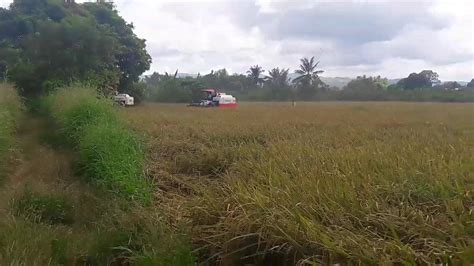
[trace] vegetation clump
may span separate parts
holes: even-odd
[[[16,215],[20,215],[35,222],[51,224],[69,224],[73,223],[73,207],[66,197],[62,196],[37,195],[28,190],[25,190],[24,194],[13,202],[13,210]]]
[[[99,95],[94,88],[78,86],[60,89],[44,99],[45,106],[50,109],[52,116],[59,124],[62,134],[79,153],[79,165],[82,172],[89,180],[98,185],[122,196],[144,202],[149,202],[151,198],[151,185],[145,178],[143,173],[144,157],[144,152],[138,139],[133,133],[126,129],[119,119],[111,101]]]

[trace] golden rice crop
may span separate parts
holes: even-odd
[[[148,105],[124,110],[122,114],[137,132],[145,134],[148,141],[147,156],[147,173],[155,179],[157,203],[162,208],[170,223],[187,223],[193,240],[203,257],[227,264],[257,263],[274,264],[355,262],[362,263],[425,263],[444,262],[457,263],[473,261],[474,231],[474,104],[410,103],[307,103],[292,107],[288,103],[275,104],[241,104],[237,110],[228,110],[189,108],[179,105]]]

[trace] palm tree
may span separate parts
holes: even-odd
[[[264,79],[259,76],[265,71],[260,66],[256,65],[255,66],[251,66],[249,70],[247,71],[248,77],[252,79],[253,83],[254,84],[258,86],[258,85],[263,84],[264,80]]]
[[[272,85],[279,86],[287,86],[288,84],[289,79],[288,75],[289,73],[289,69],[281,69],[281,70],[277,67],[278,68],[273,68],[270,72],[269,70],[269,74],[265,79],[269,81]]]
[[[323,73],[325,71],[321,70],[316,70],[317,67],[320,61],[316,62],[315,63],[314,56],[310,58],[312,59],[304,58],[300,59],[301,63],[300,65],[300,69],[299,69],[294,72],[300,75],[300,76],[294,79],[295,84],[296,83],[302,83],[310,85],[312,85],[314,81],[319,81],[319,77],[318,75]]]

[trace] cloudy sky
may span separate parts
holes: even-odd
[[[115,0],[119,13],[135,26],[137,35],[147,40],[148,51],[153,57],[152,71],[178,71],[189,73],[205,73],[213,69],[226,68],[231,72],[245,72],[250,65],[259,64],[267,70],[276,67],[296,69],[300,57],[316,55],[324,72],[323,76],[333,77],[338,76],[351,77],[363,74],[385,76],[391,78],[405,77],[412,72],[418,72],[424,69],[432,69],[439,73],[442,80],[469,80],[474,77],[474,22],[472,17],[474,4],[472,0],[456,1],[353,1],[285,0],[187,0],[183,1],[163,0]],[[0,0],[0,6],[7,6],[12,0]]]

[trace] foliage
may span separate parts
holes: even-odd
[[[303,58],[299,61],[301,61],[300,68],[294,72],[300,75],[292,81],[297,85],[297,91],[300,98],[304,100],[313,100],[316,95],[318,91],[322,90],[326,88],[325,84],[320,80],[319,75],[325,71],[315,69],[318,67],[319,61],[315,62],[314,56],[309,59],[307,58]]]
[[[454,81],[448,81],[434,87],[435,89],[448,90],[458,90],[462,89],[462,87],[458,82]]]
[[[349,82],[342,90],[339,95],[339,99],[343,99],[345,98],[355,100],[383,100],[386,94],[384,93],[387,87],[387,79],[384,79],[379,76],[377,77],[371,77],[361,76]]]
[[[24,96],[32,98],[42,95],[55,88],[79,81],[108,90],[120,86],[120,91],[126,91],[150,65],[151,60],[145,49],[145,42],[137,37],[133,32],[133,26],[125,22],[118,14],[113,5],[101,2],[78,4],[52,0],[29,1],[25,0],[15,0],[8,9],[1,9],[0,16],[0,64],[1,76],[15,82]]]
[[[251,78],[242,74],[235,74],[229,75],[226,69],[221,69],[216,71],[212,71],[208,74],[203,76],[199,76],[196,78],[203,86],[208,87],[222,89],[224,88],[229,91],[235,94],[240,94],[255,90],[255,81]]]
[[[270,94],[271,99],[282,100],[286,100],[291,98],[293,93],[292,89],[289,84],[290,78],[288,77],[289,69],[281,69],[281,71],[278,67],[272,69],[269,74],[266,78],[265,86],[270,90]]]
[[[418,73],[412,73],[406,78],[400,80],[397,84],[398,87],[403,89],[404,90],[410,90],[426,88],[431,88],[434,83],[438,80],[438,74],[430,70],[424,70],[417,74]]]
[[[128,94],[134,97],[134,102],[135,104],[139,104],[143,102],[146,99],[147,95],[147,84],[143,82],[135,82],[128,86],[127,89],[121,91]]]
[[[133,24],[128,24],[123,18],[119,16],[117,10],[109,3],[84,3],[84,8],[94,15],[95,18],[99,24],[112,28],[114,33],[115,33],[121,46],[116,55],[117,63],[121,74],[120,79],[120,90],[123,92],[127,92],[131,88],[132,84],[139,81],[139,76],[144,72],[150,68],[151,58],[146,49],[145,40],[138,38],[133,31]]]
[[[320,61],[316,62],[315,63],[314,56],[310,58],[312,59],[304,58],[303,58],[299,61],[301,61],[300,68],[295,71],[295,73],[299,74],[300,76],[295,79],[294,82],[297,83],[306,83],[311,84],[319,79],[318,75],[323,73],[324,71],[320,70],[316,70],[317,67]]]
[[[247,72],[248,77],[252,80],[254,86],[260,86],[263,84],[264,80],[261,76],[264,71],[261,66],[257,65],[253,66],[251,66],[249,70]]]

